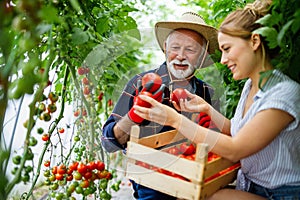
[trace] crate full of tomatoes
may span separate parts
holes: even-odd
[[[137,183],[172,196],[183,199],[204,199],[223,187],[235,181],[237,172],[240,167],[240,163],[234,163],[208,151],[208,144],[194,144],[186,140],[181,134],[174,130],[161,133],[147,137],[139,138],[139,126],[134,126],[131,131],[131,138],[127,145],[127,151],[126,156],[127,160],[126,169],[126,176]]]

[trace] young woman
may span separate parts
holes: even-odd
[[[218,37],[219,47],[222,52],[221,63],[226,64],[231,71],[235,80],[247,79],[233,119],[229,120],[219,113],[201,98],[188,92],[189,100],[180,100],[180,107],[175,105],[177,109],[193,112],[204,112],[208,114],[221,133],[199,126],[177,112],[147,96],[141,96],[142,99],[152,104],[151,108],[135,106],[136,114],[148,120],[174,127],[189,139],[197,143],[208,143],[211,151],[230,160],[241,162],[241,168],[238,174],[236,189],[223,189],[214,194],[210,199],[272,199],[300,199],[300,85],[272,66],[271,60],[275,54],[269,49],[262,36],[254,32],[260,25],[255,22],[267,13],[271,2],[259,1],[252,4],[247,5],[244,9],[235,11],[226,17],[220,27]],[[261,79],[260,72],[269,72],[269,76]]]

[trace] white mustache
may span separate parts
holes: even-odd
[[[168,64],[172,65],[176,64],[177,65],[189,65],[187,66],[191,67],[193,66],[189,63],[190,62],[186,60],[180,61],[176,59],[173,60]]]

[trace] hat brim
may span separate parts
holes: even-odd
[[[189,29],[197,32],[203,36],[207,41],[209,41],[208,53],[213,55],[218,48],[217,31],[215,28],[207,25],[202,25],[195,23],[190,23],[177,21],[175,22],[157,22],[155,26],[155,34],[160,47],[164,52],[164,43],[169,34],[176,29]]]

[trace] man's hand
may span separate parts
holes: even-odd
[[[148,109],[152,105],[140,99],[139,96],[140,94],[148,96],[160,102],[162,102],[165,86],[162,82],[161,77],[154,73],[147,73],[142,79],[142,81],[138,79],[136,90],[136,95],[134,98],[134,104],[132,105],[137,105],[143,107],[147,107]],[[128,115],[129,119],[130,119],[137,124],[141,124],[142,123],[144,119],[139,116],[135,113],[133,108],[131,108],[128,113]]]

